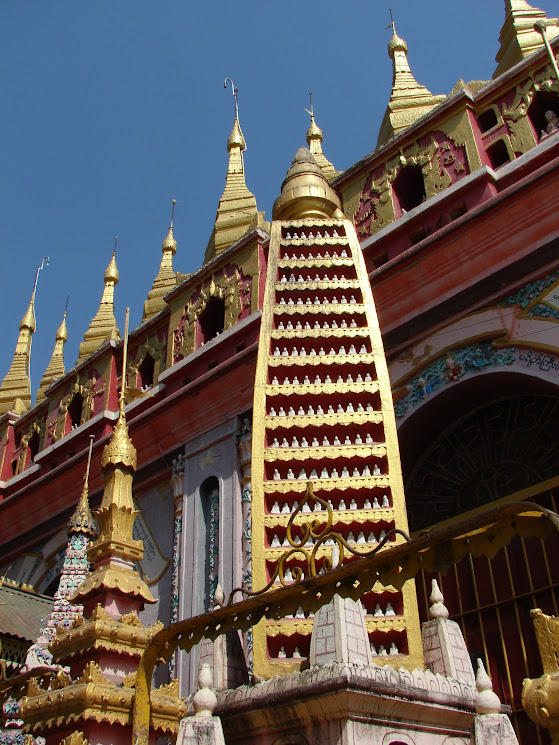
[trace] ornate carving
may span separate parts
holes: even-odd
[[[144,627],[136,612],[131,612],[126,614],[121,617],[120,622],[125,625],[140,627]]]
[[[158,339],[157,334],[154,334],[143,342],[135,351],[135,359],[131,360],[127,368],[127,373],[129,385],[132,385],[131,381],[135,381],[136,388],[138,385],[138,372],[141,365],[145,358],[149,354],[155,362],[165,359],[166,347],[166,343],[165,339]]]
[[[444,136],[442,132],[434,132],[427,143],[414,142],[407,146],[385,163],[383,171],[376,170],[368,175],[364,183],[358,203],[352,215],[357,232],[361,241],[396,219],[391,186],[401,169],[407,166],[420,166],[424,177],[426,198],[431,197],[450,186],[460,176],[470,173],[462,142],[455,142],[450,135]]]
[[[224,331],[236,324],[245,308],[250,308],[250,284],[246,279],[239,268],[235,266],[227,266],[222,269],[221,274],[214,275],[202,285],[196,299],[191,298],[177,329],[174,333],[174,347],[173,356],[175,362],[194,351],[195,343],[195,323],[205,308],[210,298],[215,297],[223,300],[225,306]]]
[[[540,726],[549,729],[555,743],[559,734],[559,618],[554,616],[547,616],[539,609],[533,609],[531,615],[533,620],[544,673],[539,679],[524,679],[522,690],[522,703],[529,717]]]
[[[71,735],[61,740],[60,745],[89,745],[88,741],[85,737],[83,732],[79,731],[74,731]]]
[[[75,396],[78,394],[83,397],[83,402],[79,425],[82,425],[90,419],[94,412],[94,398],[103,394],[107,388],[105,383],[96,388],[98,379],[94,376],[88,379],[79,378],[75,381],[71,390],[61,400],[53,418],[48,422],[48,432],[52,437],[55,442],[62,438],[66,433],[67,416],[68,410]]]
[[[286,536],[291,548],[281,554],[268,584],[256,593],[240,588],[234,589],[230,594],[228,605],[232,601],[234,594],[240,591],[249,596],[261,595],[269,590],[278,579],[283,586],[318,575],[317,560],[320,554],[324,571],[328,572],[334,567],[343,564],[345,552],[357,557],[369,557],[379,552],[393,536],[399,535],[409,542],[409,536],[403,531],[397,528],[391,529],[373,549],[366,551],[358,551],[346,541],[344,537],[332,530],[333,513],[329,503],[314,494],[313,485],[309,480],[306,485],[305,495],[291,516],[287,526]],[[312,505],[319,503],[323,512],[322,518],[312,517],[300,522],[295,522],[297,517],[304,514],[303,509],[306,505],[313,511]],[[290,579],[286,578],[287,562],[293,559],[304,563],[305,568],[295,565],[289,568]],[[296,535],[291,531],[296,523],[300,533]],[[321,549],[327,546],[329,547],[325,554]],[[310,544],[314,544],[310,550],[305,547]]]
[[[515,347],[508,347],[501,349],[496,349],[491,342],[483,342],[478,344],[451,351],[426,367],[417,375],[411,379],[404,390],[403,394],[395,404],[395,412],[397,417],[404,417],[408,412],[426,399],[429,395],[454,382],[470,374],[490,368],[497,368],[513,364],[516,358],[516,352]]]
[[[104,676],[98,663],[93,661],[89,661],[86,665],[81,676],[80,681],[84,683],[94,683],[107,684],[108,680]]]

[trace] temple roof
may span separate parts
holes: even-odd
[[[53,598],[39,594],[26,586],[21,586],[17,583],[6,580],[0,587],[0,635],[8,635],[31,641],[35,640],[49,615],[54,601]]]

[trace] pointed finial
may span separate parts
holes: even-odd
[[[125,316],[125,322],[123,342],[122,374],[119,401],[119,418],[125,418],[125,399],[126,377],[127,358],[128,348],[128,340],[129,324],[130,308],[127,306]]]
[[[112,256],[111,260],[105,272],[104,276],[104,280],[106,284],[110,282],[114,283],[116,285],[119,281],[119,274],[116,262],[116,244],[117,238],[115,238],[115,247]]]
[[[67,294],[66,302],[62,321],[56,332],[55,339],[55,345],[48,365],[41,380],[40,386],[37,392],[37,401],[44,399],[46,389],[65,374],[64,353],[64,346],[68,339],[68,334],[66,322],[69,294]]]
[[[218,608],[223,607],[225,601],[224,592],[222,586],[218,581],[214,594],[214,600],[216,604],[214,609]]]
[[[393,34],[388,46],[389,57],[394,58],[394,51],[399,50],[407,53],[408,49],[405,40],[398,36],[396,29],[392,8],[389,8],[390,12],[391,22],[386,28],[387,30],[392,28]]]
[[[84,533],[89,534],[93,538],[96,534],[94,521],[90,510],[88,496],[89,498],[89,478],[93,443],[95,439],[94,435],[90,435],[90,439],[87,464],[84,479],[84,484],[79,502],[68,524],[68,533]]]
[[[227,89],[227,83],[230,82],[233,96],[235,100],[235,118],[238,119],[238,87],[235,86],[231,78],[227,77],[224,81],[224,89]]]
[[[444,597],[439,587],[436,579],[432,579],[432,590],[430,598],[431,605],[429,609],[429,614],[432,619],[443,618],[448,618],[449,612],[444,603]]]
[[[217,698],[211,687],[213,683],[211,666],[207,663],[203,663],[200,668],[198,679],[199,689],[194,695],[192,702],[196,713],[196,717],[211,717],[217,704]]]
[[[164,254],[170,251],[173,255],[176,253],[177,243],[175,239],[174,240],[173,228],[174,212],[176,203],[176,199],[172,199],[172,205],[171,218],[168,233],[162,245],[162,249]],[[172,258],[170,267],[174,279],[174,274],[172,271]],[[161,267],[160,272],[161,274]]]
[[[476,678],[476,686],[478,693],[474,702],[475,709],[478,714],[496,714],[501,712],[501,702],[498,696],[494,693],[491,679],[485,669],[482,659],[478,658],[477,662],[478,668]]]

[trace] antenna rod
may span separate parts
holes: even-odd
[[[114,255],[116,255],[116,250],[117,246],[118,236],[115,236],[114,250],[113,251]]]
[[[67,293],[67,297],[65,306],[64,317],[65,318],[67,314],[67,311],[69,299],[69,293]]]
[[[45,256],[42,260],[41,264],[37,267],[36,273],[33,290],[33,297],[35,294],[38,282],[39,275],[44,266],[49,266],[49,260],[50,262],[49,256]]]
[[[172,207],[171,222],[171,226],[173,225],[174,213],[176,203],[176,199],[173,199],[172,202]]]
[[[87,491],[88,489],[88,485],[90,470],[93,443],[95,439],[94,434],[89,436],[90,441],[89,446],[88,458],[85,477],[84,480],[84,490]]]
[[[125,322],[123,346],[122,376],[119,406],[120,411],[120,415],[124,415],[125,398],[124,395],[125,391],[127,358],[128,346],[128,336],[129,322],[130,308],[126,308]]]
[[[238,87],[235,86],[231,78],[226,77],[224,83],[224,87],[226,90],[228,80],[231,84],[232,91],[235,101],[235,118],[238,119]]]

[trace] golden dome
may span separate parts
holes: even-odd
[[[162,245],[162,249],[164,253],[171,251],[173,255],[176,253],[177,246],[177,242],[174,238],[172,222],[171,224],[168,233]]]
[[[116,263],[116,257],[114,251],[112,257],[112,258],[105,272],[104,279],[105,283],[112,281],[116,285],[119,281],[119,274]]]
[[[395,51],[402,51],[407,54],[408,48],[405,40],[398,36],[394,29],[393,35],[388,45],[388,51],[390,58],[393,58]]]
[[[19,329],[21,330],[25,328],[30,330],[33,334],[36,328],[36,323],[34,307],[34,299],[35,295],[34,291],[31,300],[27,310],[20,322]]]
[[[283,182],[280,196],[276,199],[273,209],[273,219],[285,220],[312,217],[343,217],[339,198],[330,186],[322,171],[311,152],[302,146],[297,152]]]
[[[235,118],[233,128],[230,135],[228,139],[227,145],[229,152],[234,146],[240,147],[243,152],[246,148],[246,144],[240,125],[238,118]]]
[[[62,340],[65,344],[68,339],[68,335],[66,323],[66,314],[65,312],[62,322],[59,327],[56,333],[56,340]]]
[[[311,122],[306,134],[307,143],[310,145],[312,140],[316,139],[320,139],[321,142],[323,138],[323,133],[320,127],[319,128],[315,121],[314,115],[311,114]]]

